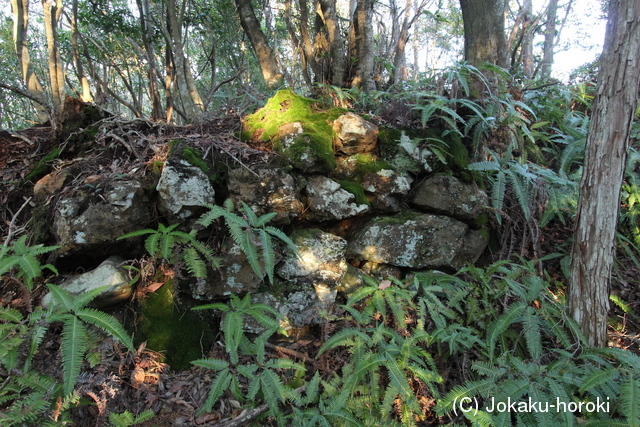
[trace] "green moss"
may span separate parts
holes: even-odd
[[[355,202],[358,204],[363,204],[370,205],[370,200],[366,197],[363,185],[359,183],[348,180],[340,180],[338,182],[343,189],[355,195]]]
[[[370,153],[362,153],[354,155],[356,163],[354,170],[356,179],[362,180],[366,174],[371,173],[375,173],[385,169],[392,169],[390,164],[386,161]]]
[[[136,345],[146,341],[148,348],[165,354],[167,363],[175,370],[182,370],[189,369],[191,361],[202,357],[202,349],[207,349],[214,343],[214,335],[209,325],[197,316],[194,312],[178,305],[175,299],[173,281],[170,280],[155,292],[148,295],[141,304],[141,310],[136,320],[134,335],[136,339]]]
[[[61,150],[59,148],[55,148],[55,149],[34,164],[29,173],[24,178],[23,182],[35,182],[47,174],[50,170],[49,162],[58,158]]]
[[[336,135],[332,127],[332,122],[348,110],[334,107],[327,109],[322,109],[315,100],[303,97],[288,89],[279,91],[268,101],[264,107],[244,119],[243,126],[242,139],[256,143],[271,143],[274,150],[288,152],[284,155],[291,156],[294,162],[299,161],[301,157],[308,154],[310,148],[320,160],[331,170],[335,168],[335,160],[333,150],[333,139]],[[302,124],[303,133],[296,138],[290,147],[284,147],[278,135],[279,128],[283,125],[297,122]]]

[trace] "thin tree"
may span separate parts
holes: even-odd
[[[590,346],[602,347],[607,345],[607,324],[610,282],[615,246],[615,237],[620,201],[620,191],[625,168],[629,134],[633,115],[637,102],[640,73],[640,0],[610,0],[608,20],[596,94],[587,141],[584,170],[582,178],[574,239],[571,256],[571,282],[568,292],[568,303],[570,315],[578,322]]]

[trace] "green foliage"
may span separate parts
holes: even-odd
[[[8,308],[0,308],[0,365],[6,374],[0,387],[0,403],[3,407],[3,412],[0,416],[0,424],[9,426],[42,421],[42,418],[52,410],[52,402],[57,397],[64,398],[59,409],[63,411],[78,402],[79,395],[73,390],[81,367],[85,359],[88,361],[96,359],[90,355],[99,346],[99,336],[87,326],[94,326],[117,339],[129,349],[134,350],[131,340],[117,320],[111,316],[85,306],[105,288],[100,288],[79,296],[74,296],[67,291],[54,285],[48,284],[49,289],[52,294],[54,302],[47,310],[39,307],[26,317],[16,310]],[[49,325],[55,322],[61,322],[63,330],[60,348],[63,371],[63,381],[60,385],[57,380],[37,372],[32,366],[33,358],[39,349]]]
[[[339,180],[338,182],[343,189],[351,193],[355,196],[355,203],[359,204],[363,204],[370,205],[370,200],[366,197],[363,185],[349,180]]]
[[[296,255],[300,256],[296,246],[284,232],[272,226],[267,225],[277,214],[273,212],[258,217],[246,203],[242,202],[242,210],[240,215],[233,213],[233,202],[229,199],[224,203],[224,208],[216,205],[204,205],[210,210],[199,219],[198,223],[206,227],[210,225],[218,218],[223,217],[233,239],[245,254],[255,273],[260,277],[268,276],[270,282],[274,283],[275,256],[273,238],[274,237],[285,243]],[[264,270],[260,262],[264,265]]]
[[[60,154],[61,150],[59,148],[55,148],[48,154],[33,165],[29,173],[24,177],[24,182],[35,182],[41,178],[49,172],[50,168],[47,162],[57,159]]]
[[[109,422],[111,423],[111,427],[127,427],[135,425],[140,424],[151,419],[155,416],[152,410],[147,410],[135,416],[131,412],[127,411],[120,414],[112,413],[109,414]]]
[[[222,330],[224,335],[225,345],[230,361],[215,359],[201,359],[193,361],[195,365],[207,368],[217,372],[206,401],[197,413],[210,412],[219,398],[228,390],[237,399],[254,402],[258,399],[269,403],[269,414],[280,419],[283,415],[280,406],[288,400],[294,400],[294,390],[282,381],[279,374],[280,370],[286,370],[293,373],[293,378],[305,371],[304,366],[286,359],[266,359],[265,342],[279,326],[277,312],[270,307],[262,304],[252,304],[250,294],[242,299],[232,295],[229,305],[221,303],[210,304],[193,308],[198,310],[207,309],[215,309],[224,313]],[[252,343],[244,334],[244,322],[248,315],[267,329]],[[246,356],[252,356],[254,363],[248,362],[246,357],[240,358],[240,353]],[[247,384],[243,391],[242,384]]]
[[[505,196],[507,189],[507,183],[515,194],[526,221],[531,220],[531,209],[530,205],[531,189],[537,176],[529,170],[528,164],[514,160],[512,156],[512,150],[508,150],[504,157],[489,149],[486,150],[490,153],[490,160],[476,162],[469,165],[468,169],[474,171],[483,172],[485,177],[491,184],[492,190],[491,197],[492,203],[498,223],[502,223],[503,208]]]
[[[25,234],[10,246],[0,246],[0,276],[12,271],[16,271],[15,275],[17,279],[23,280],[30,292],[33,287],[34,279],[40,276],[43,270],[47,269],[57,274],[55,267],[50,264],[41,265],[37,258],[37,256],[50,252],[58,248],[58,246],[45,246],[41,244],[30,246],[26,245],[27,236]]]
[[[187,270],[193,277],[202,278],[207,276],[207,268],[203,258],[216,268],[219,264],[219,260],[214,255],[212,250],[206,245],[196,239],[196,230],[192,230],[189,234],[175,229],[180,225],[174,224],[168,227],[160,223],[157,230],[151,229],[138,230],[124,235],[117,240],[146,235],[149,235],[145,241],[144,247],[150,255],[154,257],[159,257],[176,266],[178,266],[180,262],[184,262]]]

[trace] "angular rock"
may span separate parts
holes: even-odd
[[[102,308],[128,301],[133,293],[133,287],[127,270],[121,267],[124,260],[119,257],[114,256],[109,258],[102,263],[95,269],[72,278],[68,279],[58,286],[74,295],[81,295],[100,287],[107,286],[89,305],[96,308]],[[47,294],[43,299],[42,303],[45,307],[54,302],[51,295]]]
[[[400,210],[400,205],[399,196],[406,195],[410,191],[413,180],[410,176],[401,174],[395,171],[386,169],[380,171],[367,173],[364,177],[362,183],[365,191],[373,196],[371,200],[372,207],[377,210],[396,212]]]
[[[252,304],[264,304],[269,306],[282,315],[280,322],[280,326],[286,331],[291,333],[297,329],[320,323],[322,319],[322,313],[327,311],[327,307],[318,297],[314,289],[312,288],[305,290],[297,291],[285,296],[278,296],[268,293],[258,293],[251,296]],[[249,316],[244,316],[245,330],[250,333],[259,334],[267,330],[264,326]]]
[[[304,206],[297,198],[296,183],[294,178],[281,169],[257,169],[252,172],[244,168],[240,168],[230,171],[228,189],[235,206],[239,208],[243,201],[259,216],[273,211],[277,214],[270,224],[281,225],[288,224],[302,213]]]
[[[296,230],[290,237],[297,246],[302,259],[297,258],[290,250],[286,252],[282,262],[276,269],[278,276],[293,283],[293,289],[311,289],[315,286],[332,290],[339,286],[347,269],[345,254],[347,243],[344,239],[317,229],[307,229],[303,230]]]
[[[96,189],[90,193],[81,192],[71,197],[59,200],[56,206],[52,230],[56,238],[56,244],[60,246],[60,255],[81,254],[84,259],[104,258],[114,253],[120,253],[121,249],[130,245],[128,241],[117,241],[117,238],[126,233],[146,228],[152,219],[149,199],[143,183],[134,179],[114,181],[106,185],[104,190]]]
[[[487,207],[489,204],[489,199],[485,192],[473,185],[465,184],[453,176],[441,175],[437,175],[428,178],[417,185],[414,190],[411,200],[412,204],[423,210],[434,212],[455,217],[464,221],[472,221],[481,214],[487,212]]]
[[[310,218],[317,221],[340,220],[358,215],[365,212],[370,208],[365,204],[357,204],[355,201],[355,195],[345,190],[336,182],[323,176],[316,176],[309,179],[307,185],[306,190],[308,198],[309,212]]]
[[[181,159],[176,160],[172,159],[167,161],[157,185],[157,189],[159,197],[159,209],[170,217],[176,220],[183,220],[194,217],[204,210],[200,207],[205,204],[213,204],[215,201],[214,197],[215,193],[208,178],[201,169],[192,165],[185,160]]]
[[[449,217],[411,212],[407,212],[391,217],[377,217],[366,224],[350,239],[347,251],[347,258],[363,261],[368,261],[418,269],[443,267],[457,270],[469,262],[475,262],[481,254],[487,242],[478,231],[470,229],[465,223]]]
[[[429,146],[428,142],[421,139],[412,139],[402,132],[400,140],[396,145],[388,146],[383,151],[382,156],[386,161],[390,163],[394,170],[402,172],[425,173],[429,173],[438,167],[442,165],[442,162]]]
[[[365,120],[359,115],[349,112],[336,119],[333,124],[333,128],[338,137],[334,144],[334,148],[335,152],[349,156],[354,154],[371,152],[375,150],[377,145],[377,139],[379,131],[377,126]]]

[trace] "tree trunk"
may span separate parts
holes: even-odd
[[[270,48],[267,38],[261,29],[260,23],[257,19],[252,5],[250,0],[235,0],[236,5],[240,19],[240,23],[252,46],[258,60],[265,83],[270,89],[279,86],[283,80],[283,75],[277,63],[274,51]]]
[[[42,0],[44,15],[45,31],[47,40],[48,62],[52,95],[55,114],[61,113],[64,103],[65,94],[64,91],[64,73],[58,45],[58,26],[60,15],[62,11],[62,0]]]
[[[149,0],[136,0],[140,17],[140,23],[143,43],[145,48],[148,66],[147,71],[149,97],[151,104],[151,112],[150,116],[151,120],[163,120],[162,104],[158,87],[158,75],[155,58],[155,53],[153,44],[150,38],[152,27],[150,24],[150,9]]]
[[[340,87],[344,86],[344,82],[346,67],[346,57],[344,49],[344,41],[340,33],[339,21],[336,10],[336,0],[319,0],[320,6],[320,11],[322,14],[322,19],[327,32],[327,38],[328,42],[331,77],[331,84]]]
[[[571,256],[571,283],[568,293],[568,306],[570,315],[577,321],[590,346],[603,347],[607,345],[607,321],[609,306],[609,287],[615,247],[615,236],[620,205],[620,191],[624,173],[630,128],[637,101],[640,73],[640,0],[611,0],[609,4],[609,15],[597,89],[586,146],[584,171],[582,179],[574,240]]]
[[[504,27],[504,0],[460,0],[464,29],[464,59],[474,65],[478,65],[485,62],[502,67],[506,66],[507,59],[506,42]]]
[[[93,102],[89,82],[84,72],[80,54],[78,40],[80,36],[77,26],[78,16],[78,0],[73,0],[72,5],[72,13],[70,22],[71,30],[71,40],[73,60],[74,62],[77,76],[81,84],[82,92],[80,97],[83,102]]]
[[[556,36],[556,24],[558,4],[558,0],[550,0],[547,12],[543,50],[543,57],[541,67],[541,78],[547,78],[551,75],[553,61]]]
[[[49,118],[48,109],[46,105],[46,97],[38,79],[33,70],[28,49],[28,16],[29,0],[11,0],[11,4],[13,12],[14,26],[13,36],[14,40],[14,45],[21,71],[22,79],[29,93],[41,101],[33,103],[36,110],[40,123],[46,122]]]
[[[352,56],[357,60],[355,76],[351,84],[352,87],[359,87],[366,91],[375,90],[374,71],[374,56],[375,52],[374,47],[372,18],[373,12],[373,0],[357,0],[354,14],[352,30],[350,40],[350,51],[353,52]]]

